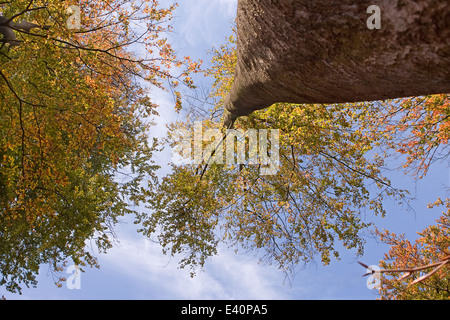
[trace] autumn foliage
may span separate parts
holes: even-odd
[[[384,134],[388,136],[389,146],[399,153],[407,156],[404,166],[406,168],[419,178],[423,177],[427,173],[430,166],[434,161],[446,159],[448,155],[450,132],[450,99],[449,94],[438,94],[438,95],[408,98],[393,102],[388,102],[383,105],[387,108],[378,119],[378,134]]]
[[[325,265],[333,259],[339,259],[341,250],[356,249],[357,256],[364,252],[364,233],[374,227],[370,222],[370,215],[389,216],[384,207],[384,200],[389,198],[405,204],[407,192],[396,187],[382,173],[390,159],[405,155],[404,168],[413,171],[417,178],[424,177],[431,163],[448,157],[449,116],[450,112],[447,94],[379,102],[326,105],[307,105],[277,104],[236,120],[235,129],[280,129],[280,170],[275,176],[260,176],[258,166],[246,165],[237,166],[173,165],[174,171],[155,186],[149,207],[155,214],[142,217],[144,235],[151,237],[157,231],[158,239],[168,253],[184,256],[181,267],[191,266],[194,274],[197,266],[202,266],[208,257],[216,254],[218,243],[227,243],[233,248],[258,251],[265,262],[273,263],[288,272],[319,257]],[[184,122],[174,124],[169,128],[174,132],[180,128],[192,131],[192,122],[201,120],[204,128],[221,128],[223,119],[223,101],[232,84],[236,61],[235,38],[231,35],[222,46],[212,50],[211,66],[204,73],[214,79],[210,97],[212,105],[209,111],[195,114]],[[426,229],[415,247],[387,231],[377,235],[392,248],[386,259],[393,263],[380,262],[387,268],[412,267],[439,261],[446,252],[449,239],[446,229],[449,214],[444,214],[437,224]],[[421,276],[418,271],[414,276],[400,283],[386,275],[381,292],[383,298],[421,298],[421,287],[405,289],[405,281],[411,282]],[[447,297],[445,286],[447,268],[443,265],[440,271],[420,285],[427,286],[429,281],[444,281],[437,288],[438,295],[428,297]],[[172,145],[178,141],[169,139]]]
[[[173,91],[174,111],[182,110],[181,86],[194,89],[192,74],[200,71],[200,64],[187,57],[178,58],[167,38],[176,5],[164,7],[154,0],[132,2],[116,0],[98,1],[18,0],[0,3],[1,15],[48,26],[49,29],[15,30],[20,46],[2,45],[0,52],[0,284],[12,292],[20,292],[23,285],[35,286],[40,266],[48,263],[56,275],[71,261],[80,266],[98,266],[95,254],[111,248],[114,241],[114,226],[123,215],[135,215],[141,233],[162,245],[163,252],[180,258],[180,266],[190,268],[193,276],[223,243],[236,250],[257,251],[262,261],[274,264],[288,274],[299,266],[319,259],[324,265],[339,259],[343,251],[352,250],[357,256],[364,253],[366,232],[373,229],[373,216],[388,216],[383,201],[391,198],[398,204],[406,202],[407,191],[393,185],[384,169],[392,157],[401,156],[407,173],[409,169],[419,178],[425,176],[433,162],[447,159],[450,130],[450,102],[448,94],[385,101],[326,105],[321,104],[301,105],[280,103],[238,119],[234,124],[237,130],[260,129],[279,130],[280,170],[274,175],[260,175],[260,164],[221,165],[217,164],[171,164],[171,172],[158,180],[153,156],[158,144],[148,139],[153,117],[157,116],[157,106],[152,98],[152,88]],[[168,126],[167,147],[177,144],[176,132],[181,129],[192,131],[195,121],[201,121],[203,129],[223,129],[223,101],[232,84],[236,62],[236,39],[231,35],[222,46],[211,51],[211,65],[202,72],[213,80],[208,107],[190,109],[185,119]],[[381,264],[384,269],[399,269],[436,263],[448,255],[450,201],[437,199],[431,206],[445,205],[447,210],[437,222],[420,233],[416,243],[385,230],[376,234],[391,247]],[[414,287],[408,284],[424,274],[417,271],[400,278],[398,274],[385,273],[380,294],[385,299],[449,299],[448,264]],[[79,28],[67,28],[68,5],[79,6],[82,20]],[[138,205],[145,205],[148,210],[137,211]]]
[[[49,26],[48,30],[15,31],[21,45],[9,48],[7,43],[0,51],[0,274],[0,285],[5,285],[9,291],[20,292],[21,284],[36,285],[35,277],[41,264],[49,262],[56,273],[68,259],[76,264],[96,266],[95,254],[86,250],[86,241],[90,240],[100,252],[111,247],[114,231],[113,227],[119,217],[134,212],[132,206],[145,200],[145,193],[140,184],[151,180],[156,168],[151,159],[154,146],[148,139],[149,119],[156,114],[156,107],[151,98],[151,88],[174,89],[175,104],[179,110],[181,101],[176,88],[180,83],[192,86],[189,74],[199,67],[188,58],[178,59],[166,38],[175,6],[161,7],[157,1],[143,1],[130,3],[122,1],[27,1],[2,2],[1,11],[4,16]],[[68,28],[68,5],[76,5],[80,9],[81,21],[79,28]],[[174,74],[175,67],[180,73]]]
[[[448,260],[450,259],[449,246],[450,248],[450,199],[443,200],[439,199],[434,203],[429,205],[430,208],[437,206],[444,206],[443,215],[436,221],[436,225],[430,226],[418,234],[418,238],[413,244],[402,235],[397,235],[388,231],[376,231],[383,242],[391,246],[380,266],[386,270],[391,270],[409,268],[417,268],[423,266],[431,266],[422,270],[415,272],[392,273],[392,272],[383,273],[382,282],[380,293],[382,299],[398,299],[407,300],[411,299],[434,300],[441,299],[450,300],[450,272]],[[446,263],[439,264],[441,261]]]
[[[445,207],[441,217],[433,225],[418,233],[418,238],[413,245],[404,235],[397,235],[386,230],[377,232],[381,241],[392,247],[380,264],[386,271],[407,268],[422,268],[430,265],[434,267],[425,268],[417,272],[404,272],[402,276],[395,272],[384,272],[380,294],[382,299],[450,299],[448,276],[450,271],[448,261],[450,254],[449,213],[449,199],[442,200],[437,194],[437,200],[429,204],[429,208],[441,206]],[[433,163],[448,159],[448,152],[450,132],[450,101],[448,93],[423,97],[414,97],[400,100],[395,103],[390,102],[386,103],[386,108],[378,118],[377,127],[377,135],[383,135],[387,146],[398,153],[405,156],[403,167],[419,179],[425,177],[430,167]],[[446,186],[442,192],[449,192]]]
[[[387,196],[403,202],[404,193],[392,186],[389,180],[381,174],[382,157],[369,158],[365,155],[376,146],[376,141],[370,130],[359,125],[363,120],[374,116],[375,109],[368,108],[366,103],[330,105],[296,105],[279,103],[238,120],[235,124],[235,129],[278,129],[280,133],[280,171],[275,175],[261,176],[258,165],[244,165],[236,166],[213,165],[208,167],[195,165],[174,165],[174,170],[152,189],[153,196],[149,204],[152,214],[142,215],[143,233],[150,237],[155,235],[167,252],[176,255],[184,255],[180,266],[201,267],[208,257],[215,254],[219,243],[225,243],[232,247],[261,252],[262,261],[275,264],[288,273],[295,270],[297,266],[315,260],[318,256],[325,265],[333,259],[339,259],[341,250],[354,249],[358,255],[363,253],[365,239],[360,235],[372,225],[362,219],[367,209],[375,215],[386,215],[381,201]],[[222,127],[223,111],[223,98],[229,90],[233,79],[236,58],[234,37],[229,37],[228,43],[213,51],[211,67],[204,72],[214,79],[213,88],[210,96],[214,104],[209,111],[210,117],[194,117],[170,126],[172,131],[182,128],[190,131],[195,121],[202,120],[204,129]],[[171,140],[172,145],[178,141]]]

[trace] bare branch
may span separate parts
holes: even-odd
[[[426,274],[416,279],[408,285],[411,286],[421,282],[425,280],[435,273],[439,270],[446,265],[450,265],[450,255],[447,255],[438,262],[422,266],[415,267],[411,268],[389,269],[375,270],[363,263],[358,261],[359,264],[369,270],[371,271],[363,275],[363,277],[371,274],[380,273],[390,273],[405,272],[405,274],[398,278],[399,281],[404,279],[408,277],[414,273],[431,268],[435,268],[433,270]]]

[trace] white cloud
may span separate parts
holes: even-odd
[[[183,37],[189,46],[194,47],[204,44],[206,44],[210,47],[219,43],[223,42],[223,38],[228,35],[230,28],[230,24],[236,16],[237,0],[187,0],[182,2],[175,14],[177,16],[183,16],[182,20],[176,20],[176,32]]]
[[[142,299],[223,299],[227,300],[236,299],[285,299],[289,298],[285,292],[287,287],[283,285],[283,275],[276,269],[266,266],[258,265],[256,259],[235,254],[225,250],[220,250],[219,254],[211,258],[207,263],[204,270],[199,272],[194,278],[190,278],[188,270],[179,269],[177,259],[163,255],[160,246],[143,238],[130,238],[126,235],[121,235],[121,245],[113,249],[101,258],[101,264],[111,273],[127,281],[134,289],[139,288]]]

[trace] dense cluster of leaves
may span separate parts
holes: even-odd
[[[86,248],[86,241],[94,240],[99,251],[103,251],[111,247],[113,227],[120,216],[135,212],[131,207],[146,199],[142,184],[153,178],[156,167],[151,160],[155,145],[148,141],[149,119],[157,112],[149,96],[151,87],[165,88],[167,83],[174,89],[180,82],[192,86],[189,74],[199,67],[188,58],[179,60],[164,36],[170,29],[170,21],[174,5],[164,9],[155,1],[135,1],[131,3],[117,0],[99,1],[83,0],[67,2],[63,1],[18,0],[2,3],[1,10],[3,16],[49,26],[49,30],[15,31],[21,46],[10,48],[6,44],[0,51],[0,282],[10,292],[20,292],[22,284],[35,286],[40,264],[50,263],[56,272],[69,258],[77,265],[96,266],[96,259]],[[68,5],[77,5],[81,13],[81,23],[79,29],[67,28]],[[172,75],[174,69],[181,70],[179,75]],[[146,50],[138,54],[135,48]]]

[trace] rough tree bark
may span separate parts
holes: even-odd
[[[265,108],[276,102],[299,103],[337,103],[379,100],[450,92],[450,6],[447,0],[360,0],[313,0],[239,0],[237,18],[237,63],[233,85],[225,101],[225,108],[231,113],[231,117],[246,115],[256,110]],[[368,22],[375,13],[367,10],[372,4],[380,7],[381,29],[368,29]]]

